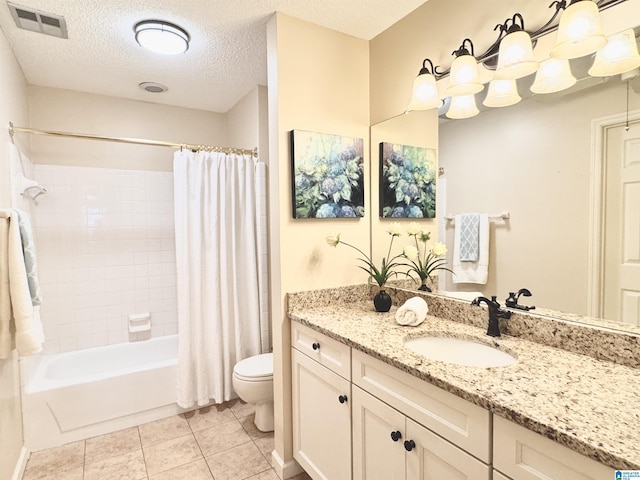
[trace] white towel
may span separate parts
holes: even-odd
[[[25,266],[30,294],[33,306],[37,306],[41,305],[41,292],[38,278],[34,237],[30,219],[28,213],[14,208],[12,211],[16,215],[11,217],[18,221]]]
[[[401,306],[397,310],[395,318],[397,323],[404,326],[418,326],[424,321],[428,312],[428,305],[424,299],[416,296],[409,299]]]
[[[462,262],[460,255],[460,245],[461,241],[460,226],[460,216],[456,214],[455,221],[454,247],[452,268],[453,272],[452,280],[454,284],[461,283],[486,284],[488,279],[489,253],[489,218],[488,214],[480,214],[478,237],[478,260],[475,262]]]
[[[9,218],[0,218],[0,359],[5,359],[9,357],[15,344],[13,334],[15,329],[13,328],[9,280],[8,249],[9,227]]]

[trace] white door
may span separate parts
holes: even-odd
[[[622,126],[607,128],[605,140],[605,193],[603,238],[604,242],[603,283],[603,317],[640,326],[640,122],[631,124],[628,131]]]

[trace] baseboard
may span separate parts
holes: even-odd
[[[23,446],[19,457],[14,470],[11,480],[21,480],[23,476],[30,453],[27,448]]]
[[[273,467],[277,474],[281,480],[285,480],[293,477],[305,471],[302,468],[294,459],[284,462],[275,450],[272,453]]]

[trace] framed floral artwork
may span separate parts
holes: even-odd
[[[298,130],[292,130],[291,136],[293,218],[355,218],[364,216],[364,184],[363,139]]]
[[[380,217],[387,218],[435,218],[436,210],[436,150],[428,148],[383,142],[380,145]]]

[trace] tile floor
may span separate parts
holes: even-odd
[[[270,464],[274,442],[272,433],[259,432],[253,422],[253,407],[236,400],[219,406],[210,407],[131,428],[46,450],[32,453],[27,464],[23,480],[246,480],[279,480]],[[294,480],[311,480],[307,474],[300,474]]]

